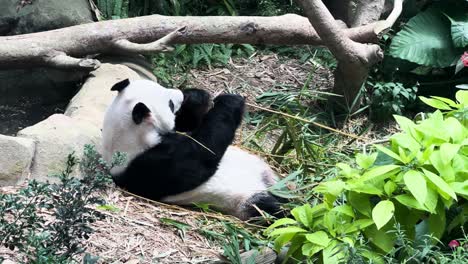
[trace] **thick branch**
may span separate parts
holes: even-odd
[[[171,40],[171,44],[214,43],[284,44],[295,45],[305,44],[316,45],[324,44],[306,18],[292,14],[283,16],[269,17],[173,17],[156,15],[118,20],[113,20],[87,24],[37,33],[13,36],[0,37],[0,68],[6,69],[37,66],[52,66],[57,67],[61,65],[51,63],[46,58],[50,57],[51,52],[59,51],[76,58],[84,57],[89,54],[110,53],[121,53],[122,49],[132,52],[150,51],[154,44],[135,44],[153,42],[162,38],[176,29],[186,25],[186,33]],[[371,26],[342,30],[347,37],[359,42],[372,42],[377,39]],[[120,48],[116,50],[116,45]]]
[[[99,60],[86,58],[82,59],[76,58],[69,56],[63,52],[50,52],[52,53],[45,57],[45,63],[53,67],[67,69],[81,68],[85,69],[94,70],[100,67],[100,63]]]
[[[134,53],[145,53],[166,52],[174,50],[170,45],[178,37],[184,34],[186,26],[179,28],[160,39],[150,43],[144,44],[133,43],[126,39],[122,39],[114,41],[114,46],[118,49],[122,51]]]

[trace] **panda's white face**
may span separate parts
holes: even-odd
[[[104,159],[108,162],[112,160],[112,155],[116,152],[124,152],[128,155],[127,160],[131,160],[136,155],[148,148],[157,144],[161,141],[161,136],[173,130],[175,125],[175,114],[179,109],[183,101],[183,94],[180,90],[174,89],[167,89],[152,81],[146,80],[138,80],[134,81],[124,81],[114,86],[112,90],[118,91],[118,95],[114,98],[105,115],[102,133],[103,133],[103,153]]]

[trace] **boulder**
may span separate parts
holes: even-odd
[[[8,0],[3,0],[1,4],[0,13],[0,35],[15,35],[50,30],[80,24],[94,22],[94,15],[88,0],[72,0],[50,1],[31,1],[22,5],[21,2],[26,2],[28,1]]]
[[[35,149],[34,141],[26,138],[19,138],[0,135],[0,186],[14,185],[29,175],[31,166],[33,160]]]
[[[49,176],[62,172],[66,167],[67,156],[74,151],[76,157],[81,158],[83,153],[83,148],[85,144],[92,144],[99,147],[101,135],[100,129],[92,124],[85,122],[80,122],[62,114],[55,114],[33,126],[24,129],[18,132],[18,137],[28,138],[34,140],[36,144],[36,148],[34,160],[31,171],[31,178],[41,181],[46,181],[57,182],[56,178]]]
[[[64,114],[74,119],[74,120],[88,122],[101,130],[105,112],[107,108],[116,94],[116,92],[109,91],[115,83],[128,78],[131,80],[141,78],[136,72],[125,66],[121,65],[116,65],[104,63],[96,70],[92,72],[90,76],[83,85],[78,93],[73,97]]]

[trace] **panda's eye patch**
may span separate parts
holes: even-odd
[[[174,112],[174,104],[172,100],[169,100],[169,107],[171,110],[173,114]]]

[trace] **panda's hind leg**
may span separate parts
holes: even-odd
[[[241,209],[242,213],[242,217],[241,218],[245,220],[254,217],[262,216],[258,209],[278,218],[285,217],[285,215],[280,206],[283,201],[279,201],[281,200],[271,194],[267,192],[263,192],[255,194],[251,197],[243,204]]]

